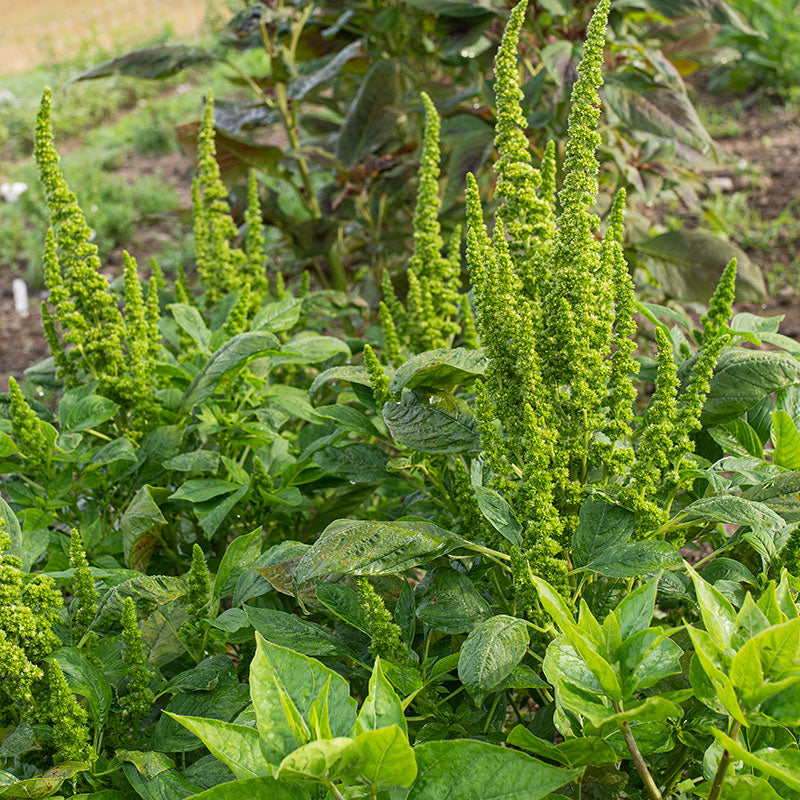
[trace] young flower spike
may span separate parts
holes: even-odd
[[[95,587],[94,580],[88,564],[81,535],[77,529],[73,529],[70,536],[70,565],[74,574],[73,580],[74,610],[72,617],[72,626],[73,642],[76,646],[88,630],[97,612],[98,593]]]
[[[408,665],[413,663],[409,654],[408,649],[403,643],[399,627],[392,621],[392,617],[381,598],[366,577],[360,576],[355,579],[357,592],[366,623],[365,627],[371,639],[370,650],[373,655],[390,660],[395,663]]]
[[[32,469],[49,471],[49,466],[51,447],[43,429],[41,422],[23,395],[15,379],[10,376],[9,383],[11,429],[18,446],[20,453],[25,461]]]
[[[734,257],[728,264],[722,274],[710,301],[709,311],[700,319],[703,326],[703,341],[708,341],[718,335],[727,324],[730,318],[732,305],[735,298],[735,286],[737,270],[737,261]]]
[[[377,409],[380,410],[389,398],[389,380],[386,376],[383,367],[369,344],[364,347],[364,364],[368,373]]]
[[[87,712],[80,706],[67,683],[62,669],[57,660],[53,659],[47,663],[47,677],[49,701],[49,716],[53,729],[53,743],[55,747],[57,762],[85,760],[89,756],[90,750]]]
[[[139,628],[133,599],[128,597],[123,601],[122,618],[123,659],[126,664],[129,677],[126,688],[126,693],[118,700],[122,711],[122,723],[125,739],[135,738],[142,718],[150,711],[154,698],[153,692],[150,688],[151,675],[146,665],[147,659],[141,632]]]

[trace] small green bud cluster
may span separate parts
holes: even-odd
[[[52,92],[45,88],[37,118],[35,156],[54,226],[47,232],[43,261],[45,282],[49,291],[49,304],[43,304],[42,316],[45,335],[56,365],[68,388],[76,386],[85,376],[98,381],[100,394],[118,402],[131,413],[125,424],[126,433],[134,438],[158,420],[154,413],[155,363],[159,350],[157,282],[150,286],[145,300],[135,261],[125,253],[124,294],[124,315],[119,309],[106,279],[101,272],[97,246],[91,242],[92,234],[74,193],[69,190],[59,166],[59,157],[54,146],[51,119]]]
[[[98,593],[96,589],[93,576],[89,567],[81,535],[78,530],[73,529],[70,538],[70,566],[74,572],[73,582],[74,608],[72,616],[72,631],[73,643],[77,645],[87,636],[90,627],[97,613]],[[90,648],[95,640],[91,639]]]
[[[42,422],[38,417],[22,393],[18,384],[14,378],[9,377],[10,413],[12,433],[17,443],[18,451],[27,464],[35,471],[48,474],[50,470],[50,459],[52,451],[51,443],[45,433]]]
[[[380,309],[380,319],[383,331],[386,356],[391,363],[402,361],[400,352],[403,345],[411,353],[448,346],[461,329],[459,322],[461,283],[461,227],[455,228],[449,242],[447,256],[442,253],[444,247],[439,220],[440,205],[439,192],[440,164],[440,120],[431,98],[423,92],[422,99],[425,110],[425,128],[420,159],[418,192],[413,224],[414,249],[408,264],[408,290],[405,307],[399,302],[387,272],[383,277],[384,302]]]
[[[119,722],[123,730],[123,739],[135,739],[142,719],[149,713],[154,699],[154,694],[150,686],[153,677],[146,665],[147,659],[141,631],[138,625],[134,601],[131,597],[126,597],[123,603],[121,625],[122,623],[122,637],[124,644],[123,659],[127,667],[128,680],[125,689],[125,694],[119,698],[119,705],[122,710],[122,718]]]
[[[412,664],[408,649],[402,641],[400,628],[392,621],[392,617],[383,600],[365,576],[355,578],[356,590],[360,600],[366,623],[366,629],[371,639],[370,650],[374,656],[383,658],[398,664]]]
[[[251,171],[248,177],[248,206],[245,213],[246,233],[244,251],[231,245],[237,234],[237,227],[231,215],[227,191],[223,183],[216,155],[213,96],[209,93],[198,136],[198,176],[193,183],[193,222],[196,261],[200,282],[205,290],[205,303],[210,306],[217,304],[230,292],[239,291],[233,320],[229,320],[229,328],[243,329],[242,319],[247,320],[269,294],[269,282],[266,271],[266,255],[261,210],[255,173]],[[184,293],[189,296],[188,287],[183,285]]]
[[[52,628],[61,621],[62,598],[52,579],[44,575],[24,576],[20,558],[7,552],[12,544],[6,529],[6,520],[0,515],[0,725],[6,727],[9,723],[26,720],[49,724],[53,727],[53,743],[57,760],[78,760],[88,757],[89,750],[86,712],[80,706],[67,684],[61,669],[56,661],[47,658],[62,645]]]

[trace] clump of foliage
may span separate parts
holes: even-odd
[[[699,326],[675,310],[636,300],[622,248],[624,193],[617,194],[606,226],[592,212],[597,193],[598,99],[609,0],[595,9],[575,84],[561,181],[551,145],[537,162],[527,143],[516,59],[525,1],[512,11],[496,61],[498,109],[495,203],[482,205],[476,176],[467,185],[465,284],[458,238],[445,247],[441,231],[437,113],[428,101],[406,298],[387,277],[378,333],[355,298],[268,279],[253,182],[244,250],[238,247],[214,155],[210,104],[200,133],[195,203],[196,257],[204,283],[168,285],[156,264],[146,300],[131,258],[122,308],[103,281],[77,205],[57,170],[44,97],[39,129],[39,160],[53,206],[54,231],[45,244],[51,279],[53,361],[33,367],[10,392],[0,427],[5,472],[0,577],[9,598],[0,611],[2,692],[15,689],[8,663],[27,665],[31,696],[2,698],[0,791],[17,796],[110,793],[122,798],[381,798],[584,797],[659,798],[790,797],[800,786],[796,731],[800,723],[797,496],[800,479],[800,365],[777,320],[732,313],[737,265],[726,267]],[[119,365],[137,347],[148,413],[134,418]],[[109,346],[69,313],[78,305],[114,323]],[[693,567],[684,560],[685,546],[703,549]],[[653,334],[655,359],[637,345]]]

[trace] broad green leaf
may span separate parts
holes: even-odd
[[[622,699],[622,688],[616,670],[606,658],[598,650],[591,640],[577,626],[573,626],[565,632],[569,642],[579,655],[602,688],[605,694],[617,702]]]
[[[199,347],[202,353],[208,354],[210,344],[211,334],[199,311],[195,306],[187,304],[176,303],[168,306],[168,309],[172,314],[177,324]]]
[[[39,776],[22,780],[14,780],[14,776],[0,770],[0,798],[7,798],[11,800],[34,800],[52,795],[60,788],[65,781],[73,778],[80,773],[90,769],[90,764],[85,762],[72,761],[53,767]],[[9,782],[6,782],[6,776],[9,776]]]
[[[581,569],[615,578],[637,577],[663,570],[676,570],[682,567],[683,561],[677,549],[666,541],[641,541],[616,545],[607,548],[604,552]]]
[[[279,782],[271,777],[258,777],[222,783],[198,794],[191,795],[188,800],[255,800],[255,798],[264,798],[270,800],[311,800],[311,795],[307,787],[297,784],[288,784]]]
[[[314,414],[320,418],[333,420],[340,429],[361,434],[367,436],[377,436],[378,432],[371,420],[360,410],[348,405],[329,405],[316,408]]]
[[[144,571],[152,553],[158,545],[159,539],[151,533],[153,529],[167,522],[152,494],[154,487],[145,484],[136,493],[120,519],[120,526],[125,563],[131,568]]]
[[[234,507],[248,492],[250,486],[246,485],[238,488],[235,492],[203,502],[195,503],[193,509],[202,529],[209,537],[213,535],[229,513]]]
[[[371,387],[371,382],[368,374],[366,370],[363,366],[337,366],[325,370],[316,376],[309,389],[309,396],[313,397],[320,388],[330,382],[335,381],[343,381],[367,387]]]
[[[213,585],[211,603],[212,608],[215,613],[221,598],[225,596],[228,590],[232,591],[236,586],[226,587],[230,583],[234,583],[237,576],[251,567],[260,554],[262,535],[262,529],[259,527],[250,533],[236,538],[228,546],[217,570]]]
[[[401,96],[398,66],[394,60],[384,59],[375,62],[363,78],[358,90],[349,107],[339,133],[336,149],[336,155],[346,166],[353,166],[382,145],[393,134],[397,112],[396,106]]]
[[[395,723],[375,730],[367,730],[357,735],[343,754],[341,769],[343,774],[369,786],[373,795],[380,789],[392,787],[410,787],[417,777],[417,768],[415,754],[408,741],[407,733]]]
[[[478,486],[475,490],[475,496],[482,514],[499,533],[510,542],[518,547],[522,546],[522,539],[521,535],[522,527],[508,502],[497,492],[489,488]]]
[[[420,621],[434,629],[449,634],[467,633],[478,623],[490,616],[490,606],[478,591],[469,577],[453,569],[437,567],[429,571],[422,582],[418,584],[415,590],[416,606],[416,616]]]
[[[738,417],[767,396],[783,388],[800,383],[800,362],[787,353],[779,351],[763,351],[732,347],[723,349],[717,364],[710,386],[710,391],[703,409],[701,420],[706,427],[723,424]]]
[[[788,523],[800,522],[800,472],[790,472],[771,479],[749,489],[743,494],[746,498],[766,506],[780,516]]]
[[[467,739],[427,742],[414,747],[418,771],[416,780],[405,800],[486,800],[506,798],[517,800],[540,800],[581,775],[583,769],[562,769],[545,764],[519,751]]]
[[[249,328],[253,331],[265,330],[275,332],[287,330],[293,327],[299,319],[302,308],[303,300],[290,295],[286,296],[276,301],[270,302],[263,306],[256,314]]]
[[[703,631],[687,626],[687,630],[695,648],[695,655],[707,678],[715,689],[715,699],[721,703],[729,715],[745,726],[747,723],[742,712],[734,689],[730,679],[720,667],[719,660],[719,649],[712,640],[709,634]],[[699,698],[705,703],[705,698]]]
[[[191,408],[201,403],[213,394],[219,381],[227,374],[240,367],[253,358],[268,355],[277,355],[281,349],[280,343],[274,335],[265,331],[251,331],[234,336],[214,352],[187,391],[183,401],[184,407]]]
[[[405,387],[409,389],[420,387],[430,390],[445,388],[464,384],[485,375],[488,359],[481,350],[454,349],[444,348],[416,354],[397,369],[390,383],[390,393],[394,395],[400,394]]]
[[[180,577],[137,575],[111,588],[99,601],[97,614],[91,628],[98,631],[118,631],[120,618],[122,614],[124,598],[131,597],[134,601],[138,617],[142,618],[161,606],[165,606],[184,597],[186,593],[186,584]]]
[[[659,578],[654,578],[625,597],[619,604],[614,612],[619,620],[621,637],[625,639],[634,634],[645,629],[649,626],[654,610],[656,597],[658,590]]]
[[[338,520],[327,527],[316,542],[302,557],[296,568],[294,578],[296,585],[301,586],[311,580],[332,575],[375,575],[399,573],[448,553],[464,544],[462,540],[430,522]]]
[[[736,258],[738,263],[736,300],[761,302],[766,296],[766,287],[760,271],[740,248],[710,233],[695,230],[681,229],[661,234],[631,246],[638,259],[644,263],[653,281],[660,285],[670,297],[683,301],[706,303],[713,292],[725,267],[732,258]]]
[[[783,528],[785,521],[776,513],[764,504],[735,495],[718,495],[697,500],[687,506],[680,514],[689,520],[708,520],[732,525],[747,526],[770,531]]]
[[[220,496],[232,493],[240,488],[240,484],[217,478],[194,478],[184,481],[176,491],[169,496],[169,500],[182,500],[193,503],[201,503]]]
[[[297,746],[290,724],[286,718],[281,701],[281,691],[287,696],[303,719],[307,721],[310,708],[330,679],[329,696],[330,728],[335,737],[349,736],[356,719],[356,704],[349,694],[349,686],[346,680],[316,660],[268,642],[260,635],[256,633],[256,654],[250,666],[250,680],[251,694],[265,759],[275,767]]]
[[[112,689],[110,683],[101,669],[89,661],[81,651],[74,647],[63,647],[48,657],[57,661],[63,672],[70,689],[75,693],[86,698],[95,726],[101,728],[106,724],[112,701]]]
[[[316,598],[321,603],[333,614],[358,630],[368,634],[368,629],[361,601],[357,593],[348,587],[337,583],[326,582],[316,585]]]
[[[18,557],[22,557],[22,534],[19,522],[16,515],[6,501],[0,496],[0,518],[5,524],[5,531],[11,541],[10,553]]]
[[[246,607],[244,609],[253,627],[268,642],[288,648],[308,656],[333,656],[348,652],[346,647],[335,635],[319,625],[296,615],[269,608]]]
[[[120,406],[109,399],[93,394],[73,399],[72,393],[67,392],[59,405],[59,419],[62,431],[73,433],[99,427],[105,422],[113,418]]]
[[[390,457],[381,449],[375,445],[362,442],[357,442],[341,447],[328,446],[312,455],[314,463],[326,472],[354,483],[373,483],[388,479],[389,473],[385,470]]]
[[[382,411],[384,422],[395,441],[423,453],[438,454],[461,453],[474,453],[480,449],[480,439],[476,419],[472,414],[440,404],[433,404],[433,398],[421,398],[411,391],[405,391],[399,403],[389,401],[384,404]]]
[[[547,613],[551,616],[558,626],[564,632],[570,630],[574,625],[574,617],[559,593],[543,579],[533,576],[532,579],[539,595],[540,602]]]
[[[344,777],[342,766],[345,751],[353,745],[353,739],[346,737],[336,737],[328,739],[320,739],[308,742],[289,753],[281,762],[275,774],[278,780],[290,780],[300,778],[307,778],[327,783],[338,782]]]
[[[132,444],[127,438],[118,438],[96,449],[91,456],[91,463],[94,465],[106,465],[121,461],[125,461],[136,462],[137,458]]]
[[[271,770],[261,751],[261,738],[258,730],[247,726],[211,719],[173,714],[167,711],[168,715],[200,739],[212,755],[227,765],[238,779],[269,775]]]
[[[684,651],[675,642],[668,638],[667,629],[652,628],[639,631],[626,639],[617,650],[615,655],[619,662],[624,678],[624,690],[626,697],[650,687],[666,677],[682,672],[680,661]]]
[[[316,334],[312,332],[305,331],[298,334],[284,344],[282,349],[282,353],[270,359],[270,367],[286,364],[317,364],[327,360],[337,355],[343,355],[349,359],[351,355],[350,347],[343,341],[335,337]]]
[[[712,728],[712,732],[715,738],[731,755],[734,761],[742,760],[745,764],[765,774],[777,779],[796,792],[800,790],[800,751],[796,747],[776,749],[772,748],[767,748],[750,753],[740,744],[721,731]]]
[[[689,572],[694,585],[701,615],[705,627],[715,644],[723,650],[727,649],[730,645],[732,637],[737,627],[736,612],[730,602],[716,589],[699,576],[695,570],[690,568]]]
[[[771,414],[772,422],[772,434],[775,445],[773,460],[778,466],[794,470],[800,469],[800,435],[792,418],[785,411],[779,410]]]
[[[217,57],[212,52],[182,44],[170,44],[145,47],[104,62],[89,69],[70,79],[69,83],[115,75],[124,75],[138,78],[155,79],[166,78],[188,67],[213,62]]]
[[[407,724],[402,704],[400,699],[386,678],[381,667],[381,661],[378,656],[375,661],[369,683],[368,695],[359,711],[354,730],[356,734],[361,732],[383,728],[396,724],[407,737]]]
[[[573,561],[576,566],[583,566],[596,558],[601,557],[605,550],[612,546],[626,543],[633,532],[634,524],[634,514],[627,509],[590,497],[583,502],[580,509],[578,526],[573,536]]]
[[[289,84],[287,91],[288,99],[299,101],[316,88],[325,84],[337,75],[348,61],[363,54],[360,39],[347,45],[340,50],[320,68],[310,73],[294,78]]]
[[[480,698],[495,690],[498,686],[520,662],[525,655],[529,640],[527,627],[523,620],[505,615],[497,615],[480,623],[474,627],[461,647],[458,665],[458,676],[472,696]]]

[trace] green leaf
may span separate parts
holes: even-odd
[[[717,363],[701,418],[703,425],[707,427],[723,424],[738,417],[757,404],[765,397],[783,388],[800,383],[800,362],[787,353],[778,351],[762,351],[732,347],[724,348]],[[691,366],[692,359],[686,363],[686,369]]]
[[[326,783],[338,782],[344,777],[343,773],[342,764],[345,752],[353,743],[353,739],[346,737],[336,737],[311,741],[290,752],[281,762],[275,774],[278,780],[290,780],[300,778],[308,778]]]
[[[220,347],[210,358],[186,392],[183,402],[184,407],[191,408],[201,403],[213,394],[220,379],[253,358],[268,355],[277,355],[281,349],[280,343],[274,335],[265,331],[252,331],[236,335]]]
[[[125,563],[131,568],[140,571],[144,571],[152,553],[158,545],[159,539],[150,533],[154,528],[167,523],[152,495],[154,488],[146,484],[138,490],[120,519],[120,526]]]
[[[779,410],[772,413],[772,435],[775,446],[773,457],[774,463],[782,467],[795,470],[800,469],[800,435],[792,418],[785,411]]]
[[[270,361],[270,367],[278,366],[284,364],[295,364],[299,365],[320,363],[338,355],[344,355],[349,359],[351,355],[350,347],[343,341],[335,337],[316,334],[308,331],[302,331],[284,344],[282,354],[274,356]]]
[[[365,75],[357,92],[351,103],[339,132],[336,150],[337,158],[348,166],[353,166],[387,141],[394,131],[397,112],[396,106],[401,96],[398,67],[394,60],[384,59],[376,62]]]
[[[356,721],[356,704],[349,694],[349,686],[346,680],[316,660],[266,641],[260,634],[256,633],[256,654],[251,664],[250,673],[251,694],[265,759],[275,767],[298,746],[286,717],[281,700],[281,692],[287,696],[302,718],[307,722],[309,709],[330,680],[329,707],[331,733],[336,737],[349,736]]]
[[[774,478],[752,487],[744,493],[744,497],[764,505],[782,517],[785,522],[790,523],[800,522],[800,472],[791,472]]]
[[[621,637],[624,639],[647,628],[652,618],[654,610],[656,597],[658,590],[659,578],[654,578],[626,596],[618,605],[614,612],[619,620]]]
[[[273,644],[288,648],[308,656],[336,656],[347,652],[347,648],[335,635],[319,625],[296,615],[274,609],[250,607],[245,606],[245,611],[253,627],[264,639]]]
[[[566,605],[565,601],[557,591],[545,581],[535,576],[531,576],[538,593],[540,601],[545,611],[551,616],[558,626],[564,632],[571,630],[574,626],[574,619],[573,615]]]
[[[751,527],[770,531],[783,529],[785,522],[780,516],[764,504],[737,495],[718,495],[699,499],[688,505],[680,514],[689,520],[709,520],[726,524]]]
[[[394,395],[401,393],[404,388],[422,388],[433,391],[439,389],[465,384],[485,374],[488,360],[482,350],[469,350],[462,348],[443,348],[417,354],[400,366],[396,371],[390,382],[389,392]]]
[[[378,656],[375,661],[369,683],[368,695],[359,711],[355,726],[354,733],[359,733],[395,725],[407,736],[407,724],[402,703],[392,686],[386,678],[381,667],[381,661]]]
[[[507,798],[517,800],[540,800],[581,775],[582,769],[562,769],[545,764],[521,752],[469,739],[426,742],[415,747],[418,772],[416,780],[405,800],[485,800]]]
[[[639,631],[626,639],[616,651],[615,657],[619,662],[624,678],[623,690],[627,698],[642,689],[648,688],[668,676],[682,673],[680,661],[684,651],[668,637],[669,631],[665,629],[651,628]]]
[[[340,429],[361,434],[367,436],[377,436],[378,432],[371,420],[360,410],[348,405],[329,405],[316,408],[314,414],[324,420],[333,420]]]
[[[634,524],[634,514],[627,509],[590,497],[585,500],[581,506],[579,514],[579,524],[573,536],[573,560],[576,566],[583,566],[596,558],[601,557],[605,550],[614,545],[626,543],[633,532]]]
[[[399,573],[450,552],[464,544],[462,540],[430,522],[338,520],[327,527],[314,544],[302,557],[296,568],[294,579],[297,587],[317,578],[335,575],[375,575]]]
[[[216,471],[219,464],[219,453],[216,451],[204,450],[197,450],[185,453],[182,453],[163,462],[164,469],[185,472],[195,472]]]
[[[397,442],[420,452],[434,454],[467,453],[477,452],[480,448],[480,440],[475,417],[471,414],[441,405],[432,405],[432,397],[426,401],[412,392],[404,392],[400,402],[387,401],[384,405],[382,411],[383,418],[390,433]]]
[[[240,484],[225,480],[214,478],[198,478],[186,480],[168,499],[173,500],[182,500],[193,503],[200,503],[235,491],[240,488]]]
[[[62,432],[78,432],[96,428],[114,417],[120,406],[109,399],[93,394],[75,398],[72,392],[67,392],[59,405],[59,419]]]
[[[340,768],[343,774],[369,786],[372,793],[382,789],[392,787],[410,787],[417,777],[417,768],[415,754],[409,743],[406,731],[396,724],[390,726],[362,732],[354,738],[351,745],[344,751]]]
[[[273,332],[277,332],[291,329],[299,320],[303,302],[303,298],[296,298],[291,295],[287,295],[283,298],[266,304],[257,312],[251,324],[251,331],[267,330]]]
[[[736,612],[730,602],[716,589],[699,576],[694,569],[689,568],[690,576],[694,584],[701,616],[706,629],[715,644],[724,650],[730,646],[731,639],[737,628]]]
[[[254,798],[267,798],[271,800],[311,800],[309,789],[302,785],[281,783],[270,777],[265,776],[221,783],[201,793],[192,795],[188,800],[254,800]]]
[[[216,611],[219,601],[227,592],[227,585],[234,582],[238,575],[250,568],[261,553],[262,528],[258,527],[249,534],[237,537],[228,546],[218,568],[214,581],[212,593],[212,608]],[[234,591],[232,586],[229,591]]]
[[[358,630],[368,634],[367,622],[365,618],[362,604],[357,593],[348,587],[337,583],[325,582],[316,586],[316,599],[337,617]]]
[[[0,518],[5,524],[5,531],[11,541],[10,553],[18,557],[22,557],[22,534],[19,522],[12,509],[4,499],[0,496]]]
[[[415,588],[416,616],[420,621],[434,629],[447,634],[458,634],[467,633],[478,623],[486,619],[491,613],[489,604],[482,596],[468,576],[450,568],[437,567],[429,571],[422,582]]]
[[[598,573],[613,578],[622,578],[637,577],[663,570],[673,570],[682,568],[683,561],[679,553],[673,545],[663,541],[641,541],[616,545],[607,548],[604,553],[580,569]]]
[[[179,715],[166,711],[168,715],[200,739],[214,757],[226,764],[237,778],[242,779],[270,775],[270,766],[265,760],[261,750],[261,738],[258,730],[250,727],[213,719]]]
[[[697,230],[681,229],[661,234],[631,246],[637,257],[643,262],[651,277],[669,296],[682,301],[706,303],[713,292],[724,269],[733,257],[737,259],[736,298],[739,302],[747,301],[760,302],[767,296],[765,282],[760,271],[740,248],[712,234]]]
[[[337,366],[325,370],[316,376],[309,389],[309,396],[313,397],[320,388],[330,382],[339,380],[362,386],[371,387],[371,382],[369,376],[365,368],[361,366]]]
[[[136,462],[137,458],[132,444],[127,438],[118,438],[96,449],[91,456],[91,463],[98,466],[112,464],[121,461]]]
[[[79,649],[72,647],[65,647],[58,650],[48,657],[57,661],[62,669],[68,685],[73,692],[81,696],[85,697],[93,718],[96,727],[102,728],[107,720],[112,700],[112,691],[110,683],[101,669],[87,659]]]
[[[717,741],[729,752],[735,761],[739,760],[765,774],[777,779],[796,792],[800,790],[800,752],[796,747],[776,749],[772,748],[767,748],[750,753],[737,742],[721,731],[712,728],[712,733]]]
[[[482,514],[499,533],[510,542],[518,547],[522,547],[522,539],[521,535],[522,527],[508,502],[497,492],[489,488],[478,486],[475,490],[475,496]]]
[[[716,698],[723,706],[729,715],[744,725],[747,724],[738,702],[737,696],[729,677],[723,671],[720,667],[719,657],[720,651],[713,641],[708,633],[688,626],[687,631],[695,648],[695,655],[705,674],[715,690]],[[706,702],[705,698],[700,697],[701,701]]]
[[[104,62],[89,69],[70,79],[69,83],[115,75],[123,75],[146,79],[162,79],[173,75],[188,67],[212,62],[217,58],[213,53],[199,48],[181,44],[151,46],[132,51],[124,55]]]
[[[168,305],[168,309],[172,314],[177,324],[199,347],[204,354],[208,353],[210,345],[211,333],[198,309],[194,306],[187,304],[176,303]]]
[[[243,486],[231,494],[194,504],[193,510],[201,527],[208,537],[212,536],[231,510],[248,492],[249,486]]]
[[[7,798],[17,800],[34,800],[50,796],[56,792],[65,781],[73,778],[80,773],[90,769],[90,763],[73,761],[56,766],[48,770],[39,776],[23,780],[14,780],[14,776],[0,770],[0,798]],[[6,776],[8,776],[12,782],[6,782]]]
[[[521,619],[504,615],[497,615],[482,622],[474,627],[461,647],[458,665],[459,678],[473,696],[480,698],[493,691],[511,672],[520,662],[525,655],[530,640],[526,624]]]
[[[331,474],[347,480],[352,483],[371,483],[381,481],[389,477],[386,467],[390,457],[376,445],[361,442],[357,442],[343,447],[328,446],[312,455],[314,463],[322,469]]]

